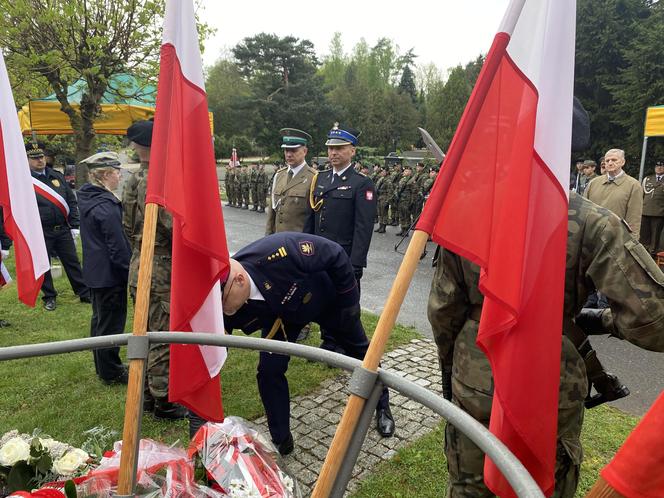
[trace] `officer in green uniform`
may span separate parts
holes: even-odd
[[[268,217],[266,225],[266,235],[286,231],[302,232],[306,221],[312,212],[309,200],[309,194],[311,183],[318,173],[306,163],[307,146],[312,139],[310,135],[304,131],[292,128],[284,128],[280,130],[286,166],[277,170],[273,178],[271,199],[268,208]]]
[[[411,218],[413,199],[415,191],[415,184],[412,180],[412,167],[406,164],[403,169],[403,175],[398,184],[393,197],[397,206],[399,223],[402,229],[396,236],[407,236],[412,222]]]
[[[130,294],[134,300],[136,296],[143,226],[145,217],[145,202],[147,187],[147,170],[149,162],[153,125],[152,121],[138,121],[128,128],[127,135],[141,162],[141,170],[136,174],[137,180],[130,183],[131,192],[126,185],[124,198],[129,200],[128,207],[131,213],[123,219],[125,229],[132,246],[132,255],[129,271],[129,280]],[[163,208],[159,206],[155,240],[150,298],[148,314],[148,331],[169,331],[172,227],[172,216]],[[168,402],[169,344],[156,344],[150,346],[147,363],[147,385],[144,391],[144,410],[153,412],[156,418],[170,420],[181,419],[186,416],[187,411],[183,406]]]
[[[379,227],[373,232],[380,233],[386,233],[386,227],[389,223],[389,203],[393,193],[392,184],[388,176],[389,167],[386,166],[378,168],[378,175],[375,184],[377,199],[377,210]]]
[[[653,257],[656,257],[657,253],[664,250],[664,161],[658,161],[655,166],[655,173],[644,178],[642,183],[643,191],[643,204],[642,221],[640,235],[641,242],[646,246]]]

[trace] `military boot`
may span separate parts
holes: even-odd
[[[155,405],[155,399],[150,392],[148,384],[147,379],[145,379],[143,393],[143,412],[153,412]]]
[[[178,420],[183,419],[188,415],[188,410],[183,406],[167,401],[167,398],[155,398],[155,404],[153,413],[155,418],[163,420]]]

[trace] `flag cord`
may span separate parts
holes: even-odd
[[[414,274],[428,239],[428,233],[417,229],[413,235],[392,286],[377,325],[362,365],[366,369],[373,372],[377,371],[379,363]],[[345,456],[352,436],[365,403],[365,399],[351,394],[331,444],[311,497],[316,498],[324,498],[328,497]]]
[[[142,411],[142,400],[145,370],[145,358],[130,359],[129,366],[129,376],[125,409],[122,449],[118,482],[118,496],[133,496],[137,463],[138,449]],[[152,267],[158,210],[158,205],[154,203],[147,203],[145,210],[145,218],[143,228],[133,326],[133,336],[145,336],[147,332],[149,303],[152,275]]]

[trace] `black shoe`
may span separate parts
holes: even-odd
[[[288,438],[280,443],[274,443],[280,455],[285,456],[293,452],[294,448],[294,442],[293,438],[292,433],[289,433]]]
[[[376,229],[375,228],[374,233],[381,233],[381,227],[380,227]]]
[[[251,211],[258,211],[258,208],[255,206],[251,208]]]
[[[44,304],[43,305],[45,310],[50,311],[54,311],[56,308],[56,299],[54,298],[49,298],[44,300]]]
[[[393,436],[395,429],[395,425],[394,420],[389,407],[384,408],[377,408],[376,413],[376,427],[379,434],[383,437],[389,437]]]
[[[333,352],[345,355],[347,353],[346,352],[342,347],[337,344],[333,342],[329,342],[323,341],[319,347],[322,349]]]
[[[246,205],[241,208],[244,210],[248,210],[249,209],[247,205]]]
[[[386,225],[382,224],[377,231],[377,233],[386,233]]]
[[[143,392],[143,411],[148,413],[153,411],[155,407],[155,399],[152,395],[147,384],[147,380],[146,380]]]
[[[153,414],[155,418],[163,420],[178,420],[183,419],[188,415],[188,410],[183,406],[160,399],[156,399]]]
[[[11,325],[11,323],[5,320],[1,319],[0,320],[0,328],[6,327],[10,327]]]
[[[79,298],[81,303],[85,303],[90,304],[91,302],[91,298],[89,293],[79,296]]]
[[[259,211],[261,213],[265,213],[265,208],[260,208]]]
[[[108,379],[101,379],[104,384],[109,385],[113,385],[117,384],[128,385],[128,370],[125,368],[123,368],[122,372],[114,378]]]
[[[310,331],[311,330],[310,325],[306,324],[300,331],[298,336],[296,340],[296,342],[300,342],[304,341],[309,337]]]

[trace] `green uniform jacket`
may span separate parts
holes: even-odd
[[[266,228],[266,235],[279,232],[287,231],[302,232],[306,221],[312,212],[309,200],[310,187],[313,179],[318,171],[305,164],[299,172],[288,181],[288,167],[282,168],[277,171],[273,179],[272,192],[268,208]]]
[[[657,181],[655,174],[644,177],[642,184],[644,196],[643,197],[643,215],[660,217],[664,216],[664,177],[661,181]]]

